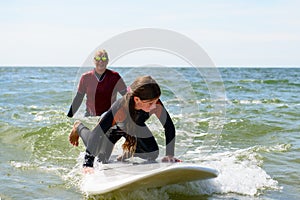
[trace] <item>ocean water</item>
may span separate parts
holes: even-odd
[[[213,179],[152,189],[147,189],[126,193],[117,192],[101,196],[88,196],[81,191],[80,186],[82,176],[81,171],[83,144],[76,148],[69,144],[68,137],[75,119],[79,119],[92,128],[97,123],[97,118],[83,118],[84,103],[73,120],[65,116],[76,91],[76,86],[81,73],[89,68],[63,67],[0,67],[0,199],[167,199],[284,199],[295,200],[300,198],[300,96],[300,68],[219,68],[211,71],[193,68],[129,68],[112,68],[121,74],[128,85],[137,75],[150,74],[158,81],[162,88],[162,99],[173,119],[177,130],[176,145],[176,155],[186,163],[196,163],[219,170],[219,176]],[[150,118],[149,125],[156,137],[161,149],[160,155],[164,154],[164,138],[161,128],[155,119]]]

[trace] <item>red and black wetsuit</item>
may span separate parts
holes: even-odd
[[[147,126],[146,126],[145,122],[153,113],[157,116],[164,128],[166,143],[166,155],[174,156],[175,140],[175,128],[171,118],[160,100],[157,101],[156,108],[149,113],[142,110],[136,110],[136,119],[133,119],[136,125],[133,129],[127,131],[126,124],[132,118],[127,115],[125,110],[120,103],[122,99],[118,99],[112,106],[100,121],[98,125],[91,131],[81,123],[78,127],[77,130],[86,147],[86,152],[93,158],[97,155],[99,161],[106,162],[110,156],[114,145],[123,135],[125,138],[127,133],[136,136],[137,144],[134,156],[137,156],[149,160],[154,160],[158,157],[159,149],[156,140]],[[92,165],[92,162],[88,161],[90,163],[83,165],[88,166]],[[116,124],[118,128],[114,128]]]
[[[95,72],[95,69],[85,73],[81,76],[81,78],[78,86],[78,90],[67,115],[71,118],[76,113],[80,106],[82,102],[85,95],[86,95],[86,111],[85,116],[100,116],[110,108],[112,104],[116,101],[117,92],[123,95],[126,93],[126,86],[121,76],[117,72],[107,69],[101,76]]]

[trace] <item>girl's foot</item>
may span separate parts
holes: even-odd
[[[77,130],[77,128],[81,122],[79,121],[75,121],[73,127],[73,128],[69,136],[69,140],[72,145],[74,146],[78,146],[79,142],[79,136]]]

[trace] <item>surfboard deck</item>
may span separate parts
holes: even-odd
[[[127,192],[139,189],[162,187],[163,186],[193,181],[214,178],[218,176],[218,172],[213,169],[193,164],[175,163],[127,163],[120,163],[105,164],[100,167],[95,169],[95,173],[91,174],[85,174],[82,181],[81,190],[89,195],[94,194],[103,194],[116,191],[127,191]]]

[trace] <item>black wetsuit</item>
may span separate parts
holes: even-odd
[[[135,126],[131,130],[127,130],[126,125],[131,118],[125,115],[124,120],[119,120],[119,113],[122,112],[122,107],[120,104],[121,98],[112,105],[112,106],[103,117],[95,128],[91,131],[81,123],[78,127],[77,130],[86,147],[86,153],[84,166],[92,167],[93,163],[94,157],[98,156],[98,161],[107,162],[111,154],[114,145],[122,136],[126,137],[127,132],[128,133],[136,137],[137,143],[136,149],[134,155],[148,160],[154,160],[158,157],[159,149],[156,141],[150,130],[146,125],[145,122],[152,114],[156,115],[163,126],[165,131],[166,145],[166,155],[174,156],[175,136],[175,127],[168,113],[160,100],[158,101],[155,109],[149,113],[142,110],[136,110],[134,122]]]

